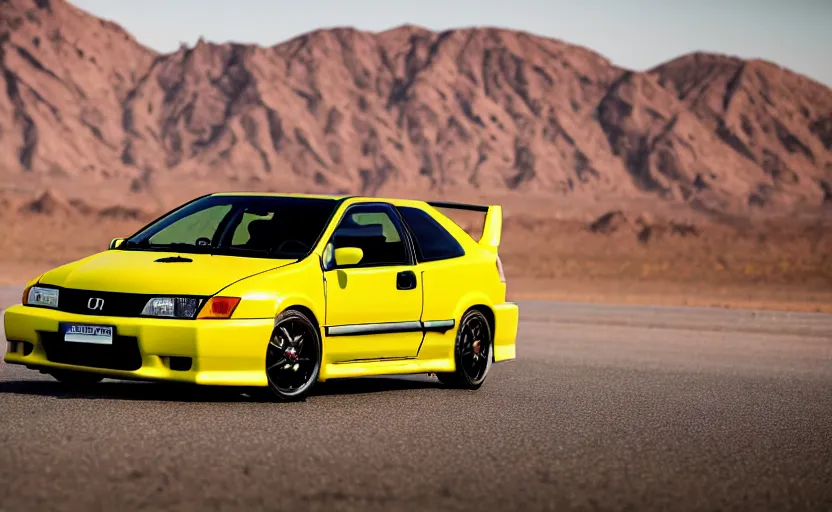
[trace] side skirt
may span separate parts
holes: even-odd
[[[321,369],[320,381],[341,378],[414,374],[449,372],[454,370],[455,363],[453,359],[420,359],[421,345],[415,357],[395,357],[379,359],[362,359],[325,363]],[[455,320],[449,320],[400,322],[327,326],[324,330],[326,337],[351,336],[369,336],[383,334],[411,332],[422,334],[423,342],[426,333],[446,333],[455,327]]]
[[[413,358],[400,358],[385,360],[362,360],[325,364],[318,379],[322,381],[331,379],[376,376],[434,373],[454,371],[454,361],[445,359],[433,359],[425,360]]]
[[[331,326],[325,327],[325,333],[327,337],[340,336],[354,336],[411,332],[423,332],[421,333],[433,332],[444,333],[452,329],[455,325],[455,319],[448,320],[439,320],[423,322],[419,321],[361,324],[352,324]]]

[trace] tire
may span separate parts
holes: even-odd
[[[67,370],[53,370],[49,372],[53,378],[66,385],[77,387],[89,386],[98,383],[103,380],[104,376],[95,373]]]
[[[320,371],[322,357],[322,344],[319,328],[305,314],[296,310],[287,310],[278,315],[267,349],[265,369],[269,387],[274,397],[281,401],[300,401],[305,399],[316,382]]]
[[[454,354],[456,371],[449,373],[441,373],[437,374],[438,379],[445,385],[451,387],[472,390],[479,389],[484,382],[492,365],[493,355],[493,334],[490,326],[484,314],[477,310],[469,310],[462,317],[457,333]]]

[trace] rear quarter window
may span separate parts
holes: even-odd
[[[407,207],[399,207],[398,209],[409,228],[413,234],[418,262],[425,262],[455,258],[465,255],[464,250],[457,240],[440,224],[427,213],[417,208]]]

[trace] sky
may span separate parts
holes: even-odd
[[[313,29],[337,26],[351,26],[364,30],[379,31],[405,24],[419,25],[433,30],[477,26],[489,26],[521,30],[588,47],[621,66],[635,70],[644,70],[683,54],[697,50],[769,60],[832,86],[832,0],[431,0],[100,0],[70,0],[76,5],[96,15],[119,23],[145,45],[163,52],[175,51],[183,42],[193,46],[200,37],[218,43],[232,41],[271,46]]]

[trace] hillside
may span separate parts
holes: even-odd
[[[487,28],[434,32],[407,25],[376,34],[345,28],[314,31],[270,48],[203,42],[170,54],[156,54],[114,24],[94,17],[61,0],[1,0],[0,59],[6,94],[0,97],[0,179],[6,191],[34,195],[47,188],[97,203],[139,203],[158,208],[205,191],[230,189],[332,191],[369,194],[473,196],[516,195],[594,203],[641,198],[692,206],[695,210],[743,213],[755,209],[784,211],[793,206],[815,208],[832,201],[832,90],[774,65],[714,55],[688,55],[643,73],[620,69],[589,49],[525,33]]]

